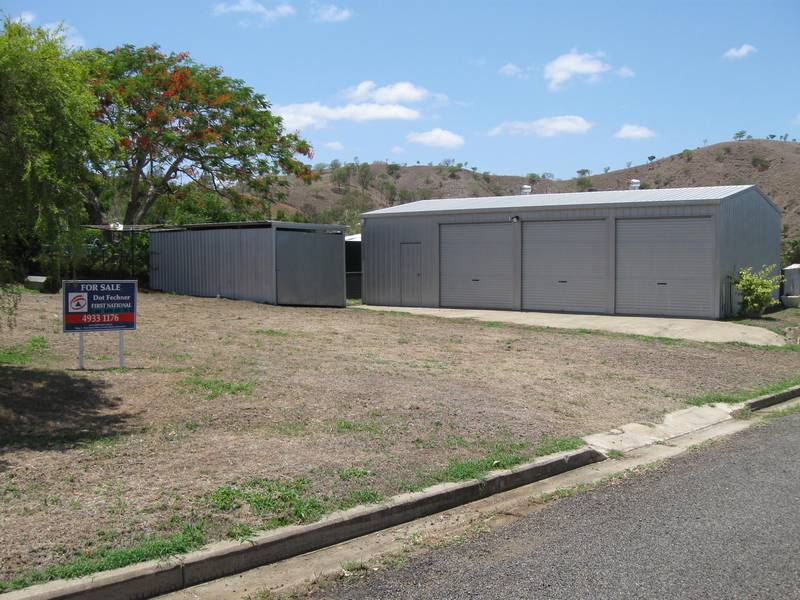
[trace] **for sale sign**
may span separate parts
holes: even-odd
[[[125,280],[86,280],[82,281],[63,281],[63,327],[65,332],[109,331],[118,330],[135,330],[136,324],[137,282]]]

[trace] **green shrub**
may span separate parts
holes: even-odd
[[[778,290],[782,276],[778,274],[773,275],[777,267],[773,264],[764,267],[758,272],[754,273],[751,266],[741,269],[735,282],[736,289],[741,293],[742,299],[741,310],[744,315],[751,317],[761,317],[765,309],[779,303],[774,297],[774,292]]]

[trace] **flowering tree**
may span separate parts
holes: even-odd
[[[268,101],[238,80],[223,75],[221,69],[197,64],[185,53],[164,55],[156,46],[140,48],[127,45],[109,51],[93,50],[83,55],[90,67],[92,87],[99,103],[93,118],[112,132],[110,148],[102,158],[91,162],[91,174],[85,189],[87,209],[93,222],[102,222],[114,203],[120,203],[119,215],[127,225],[141,223],[160,196],[177,200],[180,185],[189,181],[237,201],[267,203],[279,198],[290,174],[307,181],[313,178],[313,171],[296,156],[313,158],[311,146],[294,133],[285,133],[280,117],[272,114]]]

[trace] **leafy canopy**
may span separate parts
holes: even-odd
[[[164,54],[155,46],[139,48],[128,45],[111,50],[95,50],[85,54],[85,60],[91,71],[91,83],[99,104],[93,118],[114,132],[114,138],[105,158],[92,162],[94,177],[88,198],[90,212],[98,216],[109,210],[111,202],[122,199],[126,209],[118,216],[126,223],[141,223],[159,197],[165,196],[173,199],[181,184],[191,180],[201,187],[240,202],[260,203],[271,202],[280,197],[288,175],[311,181],[314,172],[296,156],[313,157],[311,146],[296,134],[284,132],[281,119],[272,113],[268,101],[239,80],[224,76],[221,69],[196,63],[185,53]],[[102,192],[109,189],[115,190],[110,198]]]

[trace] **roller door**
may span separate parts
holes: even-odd
[[[610,313],[609,298],[612,279],[609,264],[609,242],[608,225],[605,220],[577,220],[569,221],[523,222],[522,293],[522,308],[528,310]]]
[[[444,307],[458,307],[511,309],[513,305],[513,268],[512,223],[484,223],[480,224],[444,224],[440,226],[440,304]]]
[[[714,231],[712,218],[621,219],[616,221],[616,313],[637,314],[715,318],[714,293]]]

